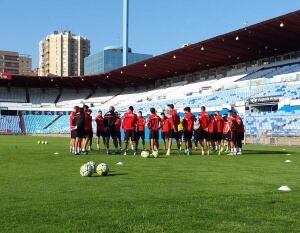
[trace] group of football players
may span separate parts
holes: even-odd
[[[159,115],[155,108],[150,108],[150,113],[146,119],[140,110],[136,115],[132,106],[129,107],[127,113],[126,111],[121,119],[120,113],[116,112],[114,107],[110,106],[108,112],[104,114],[99,110],[98,114],[95,119],[97,127],[96,136],[96,141],[97,149],[100,150],[100,141],[102,137],[104,147],[107,154],[111,154],[110,147],[110,139],[112,139],[116,154],[124,153],[126,156],[128,152],[128,147],[131,142],[132,155],[137,155],[139,140],[142,144],[142,150],[145,150],[145,127],[149,128],[150,152],[157,152],[159,148],[159,136],[161,136],[167,156],[171,156],[172,140],[176,141],[178,151],[181,152],[184,143],[184,153],[187,155],[192,155],[193,141],[195,145],[195,150],[200,149],[202,155],[209,155],[211,150],[215,150],[220,156],[223,151],[227,151],[231,155],[238,155],[242,154],[242,142],[244,139],[244,127],[242,119],[235,111],[229,110],[227,115],[221,115],[216,110],[213,115],[206,112],[206,108],[203,105],[199,114],[196,118],[189,107],[184,107],[184,116],[181,120],[173,104],[169,104],[166,111]],[[86,105],[82,108],[75,106],[70,115],[70,127],[71,131],[70,152],[75,154],[86,153],[91,149],[93,134],[91,110]],[[122,151],[122,145],[121,130],[124,131],[124,148]]]

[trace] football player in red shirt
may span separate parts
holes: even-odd
[[[166,156],[170,156],[172,144],[172,138],[176,139],[178,151],[180,151],[180,143],[178,135],[178,126],[180,122],[180,118],[177,112],[174,108],[174,106],[173,104],[169,104],[168,107],[168,111],[167,109],[168,115],[168,119],[171,126],[170,137],[168,140],[168,147],[167,151]]]
[[[156,112],[155,108],[150,108],[150,115],[149,115],[147,124],[149,129],[150,147],[150,149],[152,153],[156,151],[158,151],[159,135],[159,129],[161,121],[160,117],[156,114]]]
[[[225,145],[225,141],[227,145],[227,147],[225,151],[226,152],[230,151],[230,127],[228,122],[228,118],[227,115],[224,115],[223,118],[224,123],[223,130],[222,146],[224,147]]]
[[[71,133],[70,146],[70,153],[75,153],[75,140],[77,136],[76,137],[76,132],[75,128],[76,124],[75,123],[75,119],[76,115],[79,110],[79,107],[78,106],[74,106],[73,110],[70,114],[69,119],[69,124]]]
[[[232,110],[229,110],[228,113],[228,122],[230,129],[230,135],[231,151],[229,155],[235,155],[237,154],[237,150],[238,132],[238,123],[237,118],[235,114]]]
[[[95,119],[97,127],[96,136],[97,136],[96,141],[98,151],[100,148],[99,144],[100,138],[101,136],[103,140],[103,144],[105,145],[105,133],[104,129],[103,120],[102,111],[100,110],[99,109],[97,117]]]
[[[145,150],[145,127],[146,121],[144,117],[143,116],[141,111],[138,112],[137,121],[137,128],[136,132],[137,148],[138,148],[139,139],[143,140],[142,141],[143,150]]]
[[[237,145],[236,152],[237,150],[237,155],[242,155],[242,142],[244,139],[244,131],[245,131],[243,122],[240,116],[235,112],[234,111],[233,116],[235,119],[237,123],[237,143],[236,147]]]
[[[161,115],[161,137],[164,143],[164,149],[167,150],[166,140],[167,141],[168,141],[170,137],[171,126],[169,121],[167,117],[166,117],[164,112],[162,112]]]
[[[118,142],[118,148],[117,153],[119,154],[121,152],[122,148],[121,130],[122,121],[121,118],[120,113],[116,112],[115,111],[116,117],[115,126],[116,138]]]
[[[124,155],[127,155],[128,146],[128,142],[130,138],[131,139],[133,147],[134,156],[136,156],[137,151],[136,144],[136,130],[135,132],[137,121],[137,116],[133,111],[134,109],[131,105],[128,110],[124,115],[123,124],[122,122],[122,127],[124,131],[125,137],[124,135],[125,150]]]
[[[191,140],[193,135],[194,119],[195,118],[193,114],[191,112],[191,108],[189,107],[185,107],[184,110],[185,114],[182,123],[184,130],[184,134],[185,148],[185,153],[186,155],[190,155],[192,152],[192,142]]]
[[[222,138],[224,125],[224,121],[222,117],[217,110],[216,112],[215,110],[214,117],[214,139],[216,147],[217,150],[219,155],[221,155],[222,149]]]
[[[207,155],[209,155],[210,149],[209,147],[210,143],[209,144],[210,139],[209,138],[208,127],[211,120],[211,118],[207,112],[205,106],[201,106],[201,111],[198,116],[200,122],[200,126],[199,141],[202,153],[203,156],[205,153],[204,151],[205,147],[205,143],[206,145],[207,151]]]

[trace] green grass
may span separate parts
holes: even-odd
[[[47,138],[49,145],[37,145],[38,137],[0,136],[0,232],[34,232],[38,233],[53,232],[57,233],[64,232],[102,232],[123,233],[148,232],[154,233],[167,232],[253,232],[257,233],[300,232],[300,166],[299,149],[290,147],[247,146],[245,155],[239,157],[219,156],[202,157],[197,154],[190,157],[174,156],[170,158],[146,159],[139,157],[115,155],[108,156],[96,151],[86,156],[73,156],[68,153],[68,138]],[[106,177],[95,176],[88,178],[81,177],[79,173],[80,165],[91,160],[108,163],[112,172]],[[292,192],[286,193],[277,192],[277,188],[285,183],[292,188]],[[124,162],[123,167],[115,164],[120,161]],[[287,159],[293,160],[290,164],[283,163]],[[53,155],[57,150],[60,155]]]

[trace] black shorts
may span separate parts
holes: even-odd
[[[243,141],[244,139],[244,132],[238,132],[238,139],[239,141]]]
[[[86,129],[85,133],[85,137],[91,140],[93,137],[93,131],[92,130],[88,130],[88,132]]]
[[[149,133],[149,138],[152,139],[156,139],[154,140],[159,139],[159,135],[158,130],[150,130]]]
[[[180,131],[178,131],[178,138],[181,139],[182,139],[183,135],[184,135],[184,131],[182,130]]]
[[[85,130],[75,130],[76,132],[76,137],[79,138],[83,138],[85,135]]]
[[[214,140],[217,141],[221,141],[223,137],[223,134],[219,132],[215,132],[214,135]]]
[[[75,139],[77,136],[77,131],[73,129],[72,131],[71,129],[71,139]]]
[[[145,138],[145,131],[136,131],[136,139],[138,140],[140,139],[144,140]]]
[[[104,134],[104,135],[106,138],[110,138],[110,137],[114,139],[116,136],[115,130],[113,129],[105,129]]]
[[[210,136],[208,132],[204,130],[195,130],[194,133],[194,140],[205,140],[203,139],[209,140],[210,138]]]
[[[115,136],[116,138],[121,140],[121,132],[122,131],[118,130],[116,131],[115,132]]]
[[[193,131],[191,131],[185,130],[184,133],[184,139],[187,140],[191,140],[193,135]]]
[[[222,136],[223,140],[230,141],[230,132],[226,133],[223,133]]]
[[[126,130],[124,133],[124,141],[129,141],[127,140],[131,139],[131,141],[135,141],[136,139],[136,134],[135,130]]]
[[[96,134],[98,138],[102,137],[103,139],[105,136],[105,131],[97,131]]]
[[[172,131],[163,132],[162,130],[161,134],[161,138],[164,140],[171,138],[170,137],[170,132]]]
[[[234,142],[232,143],[237,143],[238,141],[238,136],[239,136],[237,131],[231,131],[230,136],[230,141]]]
[[[194,130],[193,133],[194,141],[199,141],[200,139],[200,130]]]
[[[170,138],[176,139],[180,138],[178,136],[178,132],[175,132],[173,128],[169,133],[170,134]]]

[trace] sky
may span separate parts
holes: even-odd
[[[293,11],[300,9],[300,0],[294,0],[129,0],[129,45],[133,51],[157,55],[177,48],[186,43],[193,43],[243,27],[245,22],[249,25]],[[88,38],[91,42],[91,54],[100,51],[106,46],[120,45],[122,41],[122,0],[51,0],[47,1],[39,0],[0,0],[1,11],[0,30],[0,50],[10,50],[31,55],[33,60],[33,67],[38,67],[38,42],[55,30],[70,30],[75,34],[79,34]]]

